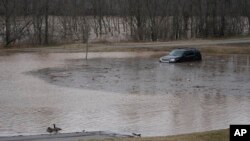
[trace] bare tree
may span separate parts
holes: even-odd
[[[249,30],[248,28],[248,33],[250,36],[250,1],[248,0],[244,0],[243,3],[243,8],[244,6],[243,11],[243,16],[244,14],[247,18],[248,20],[248,24]]]
[[[47,45],[49,44],[49,0],[45,0],[44,7],[45,10],[44,11],[45,25],[45,32],[44,37],[45,35],[44,39],[45,37],[44,44]]]
[[[29,18],[25,18],[27,17],[23,14],[22,16],[23,20],[17,20],[18,12],[19,8],[18,10],[17,4],[18,5],[20,1],[14,0],[1,0],[0,3],[1,6],[0,9],[3,9],[3,14],[2,16],[4,20],[4,23],[3,23],[5,31],[4,36],[5,37],[4,42],[5,47],[9,47],[11,43],[12,43],[21,38],[24,34],[30,25],[31,21]]]
[[[53,42],[64,43],[70,43],[77,42],[82,40],[82,33],[81,28],[82,19],[86,19],[90,27],[90,31],[96,34],[91,38],[100,39],[123,35],[128,39],[133,40],[145,41],[171,40],[193,38],[217,37],[241,35],[247,31],[245,27],[249,27],[248,31],[250,35],[250,4],[249,0],[0,0],[0,35],[5,46],[9,46],[16,43],[30,43],[42,45],[47,45]]]
[[[4,18],[5,34],[5,46],[8,47],[13,40],[11,37],[11,17],[13,16],[13,12],[15,7],[15,5],[14,1],[5,0],[1,0],[1,4],[0,5],[4,6],[2,7],[4,11],[3,10],[4,14],[3,16]]]
[[[87,18],[81,18],[80,21],[81,26],[80,27],[82,34],[82,39],[83,43],[87,44],[86,45],[85,55],[86,53],[85,58],[87,61],[88,59],[89,45],[89,41],[91,28],[90,24]]]
[[[33,8],[32,11],[32,16],[33,20],[32,21],[34,32],[34,41],[32,41],[36,44],[42,45],[43,40],[42,40],[43,38],[42,36],[43,34],[42,30],[43,31],[42,27],[44,18],[42,11],[43,13],[43,5],[41,0],[35,0],[37,1],[32,1]]]

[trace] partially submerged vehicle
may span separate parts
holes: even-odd
[[[168,55],[161,57],[159,61],[163,63],[174,63],[179,62],[196,61],[200,61],[202,60],[202,56],[199,50],[198,50],[194,48],[184,48],[180,49],[175,49],[171,51]]]

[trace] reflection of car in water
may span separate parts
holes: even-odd
[[[200,51],[194,48],[185,48],[181,49],[175,49],[172,51],[167,55],[160,58],[160,62],[167,63],[185,62],[188,61],[201,61],[202,59],[202,57]]]

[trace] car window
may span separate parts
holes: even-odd
[[[176,50],[174,50],[170,52],[169,55],[172,56],[182,56],[184,53],[184,51]]]
[[[186,51],[185,54],[185,56],[193,56],[194,54],[194,52],[192,51]]]

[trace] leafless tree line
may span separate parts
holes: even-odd
[[[246,33],[250,33],[250,0],[0,0],[0,42],[6,47],[11,45],[20,44],[47,45],[57,43],[87,42],[89,38],[102,40],[103,37],[110,38],[115,38],[120,37],[125,40],[152,41],[162,41],[182,39],[195,38],[217,37],[241,35]]]

